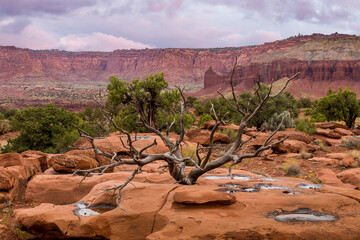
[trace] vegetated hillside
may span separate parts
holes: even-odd
[[[335,86],[352,86],[354,91],[359,88],[356,84],[360,76],[360,37],[337,34],[330,35],[315,34],[308,36],[298,36],[283,40],[256,46],[233,48],[199,49],[155,49],[133,50],[118,50],[111,52],[70,52],[54,50],[37,51],[12,47],[0,47],[0,106],[21,106],[36,105],[52,102],[56,104],[70,106],[77,108],[90,103],[99,90],[105,91],[109,76],[115,75],[124,80],[130,80],[154,73],[164,72],[166,80],[173,86],[177,85],[185,86],[188,91],[195,91],[205,88],[197,94],[208,94],[219,88],[226,88],[235,57],[238,57],[238,65],[234,79],[239,91],[251,89],[260,71],[263,75],[263,81],[267,82],[271,79],[277,79],[301,71],[301,76],[291,85],[299,96],[299,91],[305,96],[316,97],[325,93],[330,85]]]

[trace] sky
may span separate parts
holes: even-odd
[[[335,32],[358,35],[360,31],[360,0],[0,0],[0,45],[34,49],[55,49],[71,51],[112,51],[118,49],[175,48],[200,48],[235,47],[260,44],[286,38],[300,34],[305,35],[315,33],[331,34]]]

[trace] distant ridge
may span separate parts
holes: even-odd
[[[264,82],[268,82],[272,79],[278,79],[299,71],[301,75],[292,85],[290,89],[295,88],[298,96],[308,96],[315,98],[326,92],[329,86],[350,86],[357,92],[360,88],[360,38],[356,36],[335,33],[330,35],[316,34],[295,36],[282,40],[255,46],[220,48],[182,49],[170,49],[116,50],[112,52],[70,52],[58,50],[34,50],[17,48],[12,46],[0,47],[0,106],[15,107],[25,107],[31,105],[42,105],[49,102],[77,109],[91,103],[93,98],[101,90],[105,90],[110,75],[115,75],[124,80],[131,80],[153,73],[164,72],[166,79],[171,85],[184,85],[188,91],[195,91],[202,90],[198,93],[207,95],[218,89],[227,88],[228,76],[236,57],[238,57],[238,66],[236,70],[235,82],[239,91],[251,89],[258,73],[262,72]],[[206,72],[211,65],[214,74],[209,74],[213,77],[206,77]]]

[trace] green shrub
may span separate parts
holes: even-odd
[[[273,114],[268,121],[266,121],[264,125],[267,129],[271,131],[275,131],[279,126],[281,124],[279,131],[280,130],[285,130],[285,128],[291,128],[295,127],[293,118],[291,116],[290,112],[286,111],[285,111],[281,113],[280,114],[276,113]]]
[[[301,118],[297,120],[296,121],[296,125],[295,130],[297,131],[301,131],[306,133],[310,135],[316,132],[316,125],[310,120],[306,118]]]
[[[313,122],[326,122],[327,120],[326,116],[325,115],[321,113],[316,113],[318,114],[313,115],[311,119],[312,119]]]
[[[203,123],[209,121],[213,120],[212,116],[209,114],[205,114],[201,116],[199,121],[198,124],[200,126],[202,126]]]

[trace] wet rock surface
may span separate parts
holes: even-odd
[[[113,239],[135,239],[224,239],[228,236],[239,236],[234,233],[243,233],[250,239],[266,239],[269,234],[276,240],[283,237],[325,239],[324,232],[340,239],[355,239],[360,237],[360,210],[359,206],[360,198],[358,191],[347,188],[328,186],[321,188],[317,185],[305,182],[301,179],[287,178],[271,181],[271,183],[259,182],[259,178],[250,173],[234,170],[234,174],[251,176],[250,180],[231,180],[227,178],[213,179],[202,178],[198,185],[188,186],[173,184],[173,180],[164,178],[160,179],[156,178],[157,173],[143,173],[145,176],[133,180],[134,186],[127,186],[122,193],[121,206],[126,212],[117,207],[116,202],[117,195],[102,190],[120,184],[130,175],[126,172],[106,174],[107,178],[89,188],[87,195],[77,200],[76,204],[56,205],[45,203],[33,208],[15,210],[15,215],[18,222],[24,226],[32,233],[45,238],[50,236],[60,238],[85,238],[92,239],[96,238]],[[299,186],[307,186],[301,191],[293,190]],[[158,179],[149,184],[148,179]],[[306,225],[289,225],[302,223]],[[123,174],[122,178],[118,177]]]

